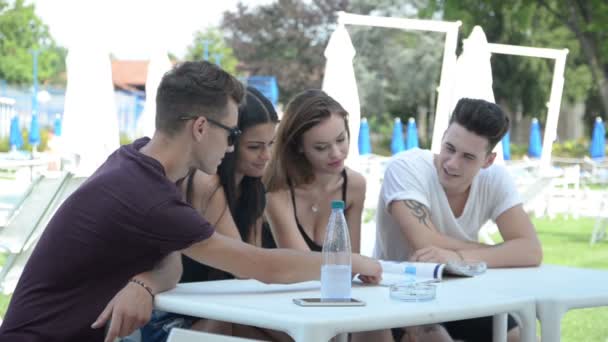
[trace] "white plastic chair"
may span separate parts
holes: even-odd
[[[533,211],[537,213],[545,209],[538,206],[540,205],[544,205],[544,199],[543,194],[548,191],[549,186],[551,183],[551,178],[531,173],[522,169],[516,172],[510,171],[515,174],[516,179],[515,179],[518,184],[518,189],[523,205],[524,210],[528,213]],[[478,238],[485,243],[491,245],[495,244],[495,241],[490,236],[498,232],[498,228],[493,221],[490,220],[483,225],[478,234]]]
[[[576,164],[571,166],[564,167],[562,175],[553,179],[552,184],[552,188],[549,194],[547,210],[547,213],[550,218],[554,218],[557,212],[565,212],[566,218],[571,214],[576,220],[580,215],[578,207],[582,194],[580,184],[580,165]]]
[[[167,342],[197,342],[201,341],[210,342],[236,342],[259,341],[256,340],[234,337],[223,335],[213,334],[191,330],[189,330],[178,328],[173,328],[170,333],[168,337]]]
[[[600,202],[599,209],[596,214],[595,221],[594,229],[591,235],[590,242],[590,246],[598,242],[607,238],[606,227],[608,224],[608,194],[604,194]]]

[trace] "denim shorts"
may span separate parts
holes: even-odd
[[[176,328],[190,329],[195,322],[199,320],[199,318],[183,315],[154,310],[150,320],[147,324],[140,329],[141,333],[141,342],[165,342],[167,339],[171,329]]]

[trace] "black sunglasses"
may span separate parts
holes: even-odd
[[[229,146],[233,146],[236,142],[242,133],[242,131],[237,127],[230,127],[223,124],[215,120],[206,117],[207,121],[227,131],[228,133],[227,141]],[[201,116],[189,115],[179,117],[179,120],[185,120],[196,119]]]

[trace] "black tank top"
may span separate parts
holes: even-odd
[[[297,211],[295,199],[295,195],[294,190],[290,181],[288,179],[288,183],[290,190],[293,207],[294,215],[298,229],[311,251],[321,252],[322,246],[318,245],[314,240],[310,238],[301,225],[297,216]],[[345,168],[342,172],[342,174],[344,181],[342,187],[342,199],[346,204],[347,198],[347,190],[348,180],[346,170]]]
[[[183,271],[180,283],[207,281],[216,280],[233,279],[234,277],[231,273],[220,270],[198,262],[182,254],[182,259]],[[262,248],[276,248],[276,246],[269,225],[265,222],[263,222],[262,231]],[[178,181],[178,186],[184,181],[186,181],[186,201],[191,204],[192,203],[193,187],[193,170],[185,178]]]

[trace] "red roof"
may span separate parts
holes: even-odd
[[[112,60],[112,77],[114,86],[123,89],[135,89],[133,88],[144,89],[146,81],[148,65],[149,61],[145,60]]]

